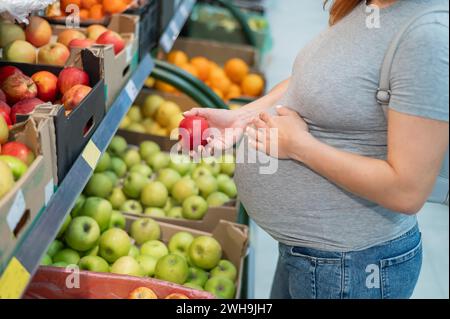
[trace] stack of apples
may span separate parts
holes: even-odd
[[[71,48],[86,48],[91,46],[96,43],[105,45],[112,44],[116,54],[120,53],[125,46],[125,40],[117,33],[108,29],[101,25],[93,25],[88,28],[85,33],[75,29],[68,29],[64,30],[59,34],[55,43],[51,42],[52,34],[52,28],[46,20],[37,16],[33,16],[29,18],[29,24],[24,28],[18,25],[5,20],[0,20],[0,48],[3,48],[3,60],[13,62],[28,63],[33,64],[35,63],[62,66],[66,64],[69,58]]]
[[[121,129],[123,129],[135,132],[169,137],[172,131],[178,128],[183,118],[182,111],[179,105],[172,101],[166,100],[160,96],[154,94],[148,96],[142,105],[135,105],[131,107],[128,113],[124,118],[120,126]]]
[[[168,243],[161,242],[161,232],[160,225],[154,220],[150,218],[141,218],[133,221],[127,234],[126,227],[126,218],[120,213],[114,212],[112,206],[107,201],[97,198],[91,198],[82,203],[78,202],[74,209],[65,221],[58,234],[57,239],[53,241],[41,262],[42,265],[52,265],[58,267],[64,267],[74,264],[84,270],[142,277],[151,277],[185,286],[194,289],[209,291],[220,298],[233,298],[236,290],[237,269],[234,264],[223,258],[223,252],[220,243],[211,236],[202,236],[194,237],[191,233],[183,231],[177,233],[171,237]]]
[[[262,95],[264,88],[264,80],[259,74],[251,73],[249,66],[246,62],[239,58],[233,58],[227,61],[222,68],[216,63],[201,56],[194,57],[190,59],[187,54],[180,50],[176,50],[169,53],[167,57],[168,62],[177,66],[204,82],[208,86],[220,97],[226,101],[243,96],[247,96],[255,98]],[[175,88],[161,81],[155,81],[155,88],[159,90],[171,93],[177,92]]]
[[[30,77],[25,74],[19,69],[13,66],[0,67],[0,109],[8,124],[15,124],[17,120],[15,115],[20,114],[26,115],[32,113],[37,106],[47,102],[54,103],[62,103],[68,112],[72,111],[91,91],[89,75],[84,71],[75,67],[69,67],[65,68],[57,75],[47,71],[40,71],[35,73]]]
[[[182,218],[192,220],[201,220],[209,208],[222,206],[228,203],[237,196],[236,186],[232,178],[235,168],[234,155],[225,155],[222,159],[211,158],[203,159],[201,163],[193,163],[189,158],[182,155],[170,155],[161,151],[159,145],[152,141],[145,141],[139,147],[129,146],[124,138],[116,136],[112,141],[107,151],[101,158],[79,201],[83,202],[92,198],[96,198],[108,203],[115,210],[142,216],[166,218]]]

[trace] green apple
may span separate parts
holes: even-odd
[[[129,236],[124,230],[117,228],[113,228],[106,231],[101,235],[99,243],[99,252],[100,256],[110,263],[114,263],[118,259],[123,256],[127,256],[130,250],[131,245],[131,241]]]
[[[222,276],[223,276],[229,279],[234,283],[237,277],[237,268],[230,261],[226,260],[220,260],[218,264],[215,268],[212,269],[210,273],[211,277]]]
[[[209,207],[219,207],[224,205],[230,201],[230,198],[225,194],[221,192],[214,192],[207,197],[207,203]]]
[[[81,194],[77,199],[73,208],[71,212],[71,217],[73,218],[79,216],[84,205],[86,199],[84,195]]]
[[[215,178],[211,175],[205,175],[196,179],[195,181],[200,191],[201,195],[205,198],[206,198],[211,194],[217,191],[218,189],[218,184]]]
[[[4,155],[0,155],[0,160],[9,166],[13,174],[15,182],[16,181],[17,181],[27,172],[28,168],[26,164],[21,160],[16,157],[12,156]]]
[[[127,128],[128,131],[132,131],[133,132],[145,134],[146,133],[146,129],[144,125],[140,123],[131,123]]]
[[[139,202],[135,200],[128,200],[121,206],[120,210],[123,212],[125,212],[131,214],[139,215],[143,213],[143,208],[140,202]]]
[[[192,174],[191,175],[193,180],[197,180],[200,177],[204,176],[208,176],[208,175],[212,176],[212,174],[210,170],[205,166],[199,165],[200,166],[196,166],[192,172]]]
[[[41,258],[40,265],[43,266],[48,266],[52,264],[53,262],[51,257],[47,254],[46,254]]]
[[[122,158],[126,165],[128,169],[135,165],[140,163],[141,162],[141,158],[138,150],[134,148],[129,148],[122,156]]]
[[[227,181],[231,180],[231,177],[225,174],[219,174],[216,178],[217,182],[219,183],[223,183]]]
[[[155,172],[159,171],[160,169],[168,167],[170,163],[170,156],[167,154],[162,152],[158,152],[153,154],[146,158],[146,163],[152,167]]]
[[[140,254],[139,249],[136,245],[132,245],[130,248],[130,250],[128,254],[128,256],[130,256],[136,259]]]
[[[113,185],[113,187],[117,186],[117,185],[119,181],[118,177],[117,176],[114,172],[110,171],[105,171],[103,174],[107,176],[111,181]]]
[[[232,179],[229,179],[231,180],[220,182],[218,182],[218,185],[219,191],[224,193],[231,198],[236,198],[237,194],[237,189],[236,185]]]
[[[118,178],[121,178],[125,176],[127,172],[127,166],[124,161],[120,158],[116,157],[113,157],[111,161],[111,170],[115,173]]]
[[[130,198],[137,199],[139,198],[144,187],[149,181],[148,178],[147,178],[139,173],[130,173],[126,178],[124,182],[123,190],[126,195]]]
[[[174,254],[178,254],[186,258],[188,253],[189,248],[195,237],[191,234],[183,231],[184,232],[179,232],[172,236],[168,244],[169,252]]]
[[[114,188],[111,194],[108,199],[108,200],[111,204],[113,209],[120,209],[124,204],[127,200],[127,198],[124,193],[121,187],[117,187],[115,188]]]
[[[141,158],[146,159],[150,157],[152,155],[160,152],[161,151],[160,146],[156,143],[152,141],[145,141],[141,143],[139,147],[139,151]]]
[[[135,240],[138,245],[141,245],[148,241],[152,240],[156,240],[160,238],[161,234],[160,226],[157,222],[150,218],[141,218],[134,221],[131,225],[130,231],[131,237]]]
[[[4,117],[2,116],[0,119],[0,145],[6,143],[8,140],[9,134],[9,130],[8,126]]]
[[[78,216],[73,219],[65,233],[65,240],[69,247],[78,251],[83,252],[93,248],[96,244],[100,236],[100,230],[99,226],[96,221],[92,218],[87,216]]]
[[[183,203],[183,201],[187,198],[191,196],[194,196],[199,194],[199,190],[196,184],[193,180],[187,178],[183,178],[176,182],[172,188],[171,193],[174,199],[179,203]]]
[[[139,255],[136,259],[140,266],[143,271],[144,276],[146,276],[150,277],[154,275],[156,266],[158,260],[156,258],[146,255]]]
[[[143,187],[140,198],[141,202],[144,206],[151,207],[156,207],[163,208],[166,203],[168,199],[168,191],[164,184],[158,181],[154,181],[147,184]]]
[[[172,154],[171,153],[170,158],[169,168],[173,169],[183,176],[189,173],[190,170],[192,165],[192,162],[188,156],[177,154]]]
[[[201,220],[207,212],[208,208],[208,205],[205,199],[199,196],[191,196],[184,200],[182,205],[183,211],[182,209],[182,214],[185,219],[194,220]]]
[[[122,213],[117,211],[113,211],[110,220],[108,229],[109,228],[116,228],[125,229],[126,225],[126,221],[125,217]]]
[[[167,214],[167,213],[173,206],[177,204],[175,200],[170,197],[169,197],[164,206],[163,208],[162,206],[163,211]]]
[[[69,266],[69,264],[65,262],[61,261],[60,262],[56,262],[51,265],[52,266],[54,267],[65,268],[68,266]]]
[[[63,245],[62,241],[55,239],[50,245],[48,249],[47,250],[47,256],[48,254],[51,258],[52,257],[58,252],[62,249],[64,248],[64,243]]]
[[[60,262],[64,262],[68,265],[74,264],[74,265],[78,264],[79,260],[80,260],[80,256],[78,252],[74,250],[69,248],[65,248],[56,253],[52,259],[54,263]]]
[[[194,283],[188,282],[183,285],[184,286],[188,288],[202,291],[204,290],[203,287],[196,284]]]
[[[187,279],[187,283],[191,283],[197,285],[201,287],[205,287],[204,286],[209,277],[208,273],[205,271],[199,268],[194,267],[190,267],[189,270],[188,278]]]
[[[64,233],[72,220],[72,218],[70,214],[68,215],[67,215],[63,223],[58,232],[57,237],[58,238],[60,238]]]
[[[95,197],[87,198],[80,215],[83,216],[88,216],[92,218],[97,222],[99,227],[100,227],[100,231],[104,231],[104,230],[108,229],[113,209],[111,203],[103,198]]]
[[[143,275],[143,271],[140,265],[139,264],[133,257],[129,256],[122,256],[115,261],[111,267],[110,272],[113,273],[125,275],[135,276],[142,277]]]
[[[158,173],[157,180],[164,184],[166,188],[170,191],[175,183],[181,179],[181,175],[175,170],[170,168],[163,168],[165,169],[161,169]]]
[[[14,178],[13,173],[10,167],[5,163],[0,161],[0,177],[1,175],[0,184],[0,199],[4,196],[13,188],[14,184]],[[3,120],[3,117],[0,117],[0,120]],[[8,129],[6,126],[6,130],[8,131]]]
[[[201,166],[208,168],[213,175],[216,176],[221,172],[221,170],[220,159],[219,159],[215,157],[205,157],[207,158],[203,158],[201,163],[200,166],[203,167]]]
[[[189,258],[193,265],[202,269],[207,270],[212,269],[217,266],[221,258],[222,254],[222,249],[220,244],[217,240],[212,237],[208,236],[200,236],[196,237],[189,248]]]
[[[95,169],[95,172],[98,173],[104,172],[110,169],[111,167],[111,158],[109,154],[110,153],[104,153],[101,157]]]
[[[233,155],[231,155],[227,154],[222,157],[220,161],[220,173],[225,174],[228,176],[233,176],[235,171],[236,164],[235,163],[235,159]]]
[[[159,259],[156,265],[155,272],[155,278],[179,284],[185,283],[188,275],[188,266],[185,258],[175,254],[169,254]]]
[[[87,196],[104,198],[108,198],[111,193],[114,186],[110,178],[106,175],[102,173],[95,173],[91,178],[86,186],[84,192]]]
[[[164,210],[160,208],[153,207],[149,207],[144,210],[144,215],[150,217],[161,218],[165,218],[166,216],[166,214]]]
[[[236,290],[236,286],[235,286],[234,282],[229,279],[228,278],[219,276],[220,277],[213,277],[208,280],[205,285],[205,290],[213,294],[218,298],[223,299],[230,299],[234,298]]]
[[[121,156],[126,150],[128,146],[127,142],[124,137],[119,136],[115,136],[111,141],[111,142],[108,148],[108,152],[116,156]]]
[[[131,121],[131,119],[126,115],[122,120],[119,125],[119,129],[126,129],[129,125],[130,127]]]
[[[141,122],[143,119],[141,111],[139,107],[140,106],[133,105],[128,112],[127,115],[132,122]]]
[[[149,118],[154,118],[155,115],[157,111],[161,104],[165,102],[165,100],[161,97],[157,95],[150,95],[146,97],[146,98],[143,105],[141,107],[141,111],[144,117]]]
[[[109,272],[109,264],[102,258],[98,256],[86,256],[81,258],[78,264],[80,269],[83,270],[91,271],[96,272]]]
[[[148,165],[141,163],[139,164],[137,164],[131,167],[129,171],[131,173],[138,173],[148,178],[149,177],[152,175],[152,170]]]
[[[168,249],[164,243],[158,240],[151,240],[146,242],[140,247],[140,251],[141,255],[144,255],[151,256],[158,260],[164,256],[168,255],[169,252]]]
[[[87,251],[82,254],[84,256],[82,257],[87,256],[97,256],[99,251],[99,246],[97,245],[95,246],[91,249]]]
[[[180,219],[184,217],[183,216],[182,211],[183,211],[182,207],[172,207],[167,213],[167,217],[172,218]]]

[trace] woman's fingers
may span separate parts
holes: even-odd
[[[192,109],[185,112],[183,114],[185,117],[190,116],[201,116],[206,117],[208,113],[209,110],[205,108],[192,108]]]
[[[299,114],[295,111],[289,108],[280,105],[276,107],[276,108],[278,115],[283,116],[299,116]]]
[[[270,127],[273,124],[271,116],[267,113],[266,112],[262,112],[261,114],[260,112],[259,119],[262,121],[268,126]]]
[[[261,128],[265,129],[269,127],[268,126],[267,123],[263,121],[263,120],[259,118],[255,118],[252,122],[253,125],[257,128]]]
[[[248,142],[251,148],[252,148],[259,151],[267,153],[266,152],[266,148],[264,144],[264,143],[255,140],[251,138],[249,138]]]

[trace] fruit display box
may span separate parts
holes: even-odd
[[[16,141],[24,144],[31,149],[36,156],[34,161],[23,176],[18,180],[6,195],[0,201],[0,263],[5,263],[9,258],[12,253],[14,248],[17,243],[27,231],[35,218],[46,205],[52,196],[54,189],[54,163],[55,159],[52,152],[54,138],[53,122],[48,119],[38,122],[31,119],[11,127],[10,135],[10,141]]]
[[[93,45],[90,49],[96,56],[100,58],[100,76],[105,80],[106,104],[107,111],[131,75],[137,68],[139,57],[138,53],[139,45],[139,16],[120,14],[113,15],[107,28],[120,34],[126,43],[125,48],[119,53],[115,55],[112,45]],[[62,32],[68,29],[64,26],[60,25],[53,25],[53,32],[54,38]],[[86,33],[87,28],[81,28],[76,30]],[[72,50],[72,56],[74,53],[78,50]]]
[[[44,104],[35,109],[34,112],[26,116],[18,116],[18,120],[24,120],[30,117],[36,116],[41,117],[52,117],[54,121],[54,125],[56,140],[56,144],[52,146],[57,159],[57,184],[61,183],[67,173],[101,122],[105,114],[105,95],[104,80],[100,78],[100,58],[96,57],[91,51],[85,49],[79,52],[78,58],[74,59],[75,65],[83,69],[89,76],[92,87],[91,91],[71,113],[67,115],[63,105],[58,105]],[[29,76],[39,71],[49,71],[57,76],[63,69],[62,67],[16,63],[12,63],[0,61],[0,66],[11,65],[17,67],[25,74]]]

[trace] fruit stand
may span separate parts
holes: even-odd
[[[257,66],[258,54],[250,47],[205,42],[201,45],[213,51],[199,58],[190,39],[177,39],[195,5],[195,0],[179,1],[168,22],[162,24],[163,8],[159,0],[139,1],[117,0],[125,5],[119,8],[103,3],[102,15],[98,15],[102,1],[81,1],[81,28],[68,28],[63,24],[69,16],[70,0],[47,7],[42,17],[31,16],[28,26],[1,20],[0,27],[2,54],[0,88],[0,178],[0,218],[0,298],[138,298],[143,296],[161,298],[246,298],[249,236],[247,224],[245,211],[241,208],[232,178],[235,163],[233,155],[221,162],[204,160],[198,165],[189,164],[187,171],[167,155],[174,143],[169,137],[171,130],[182,126],[182,112],[194,107],[229,108],[228,102],[238,98],[255,98],[263,93],[265,78]],[[61,286],[70,271],[71,263],[81,268],[81,279],[100,283],[108,281],[111,286],[96,290],[79,291],[75,294]],[[122,236],[131,242],[117,257],[107,257],[119,244],[106,248],[108,237]],[[198,246],[217,245],[217,252],[212,261],[195,255],[194,243],[198,240]],[[187,264],[181,279],[165,275],[164,262]],[[171,252],[152,257],[151,241],[155,241]],[[142,238],[149,221],[155,223],[159,235]],[[16,93],[15,88],[24,80],[35,92]],[[98,217],[101,205],[111,206],[107,221]],[[93,242],[79,241],[82,228],[93,236]],[[28,156],[18,161],[16,155],[20,151]],[[179,64],[179,58],[192,62]],[[158,154],[150,154],[156,146]],[[48,38],[42,37],[48,29]],[[216,72],[215,78],[207,75]],[[136,266],[140,271],[129,270]]]

